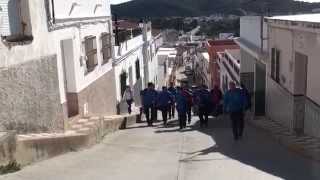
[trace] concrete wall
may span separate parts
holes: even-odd
[[[294,117],[294,103],[293,96],[287,91],[280,86],[274,81],[268,77],[267,80],[267,99],[266,97],[267,105],[267,113],[269,117],[271,119],[280,123],[286,127],[290,129],[292,129],[293,125],[292,125]]]
[[[294,80],[293,63],[294,59],[293,54],[294,53],[293,40],[292,32],[288,29],[277,28],[271,27],[269,37],[270,35],[270,48],[275,48],[279,49],[281,51],[280,56],[280,84],[291,93],[293,94],[294,90]],[[271,70],[269,67],[269,76],[271,76]],[[270,50],[269,52],[271,52],[271,49]]]
[[[320,127],[320,123],[319,118],[320,120],[320,107],[316,104],[308,99],[306,99],[305,104],[305,115],[304,128],[304,132],[308,134],[309,135],[320,138],[320,130],[319,132]]]
[[[258,47],[261,47],[261,20],[262,20],[260,16],[244,16],[240,18],[240,37],[244,39],[248,42]],[[267,28],[267,24],[265,23],[263,23],[263,37],[267,37],[268,33]],[[268,51],[267,40],[264,40],[263,46],[264,50],[264,51]]]
[[[79,108],[79,112],[81,116],[100,116],[116,114],[117,110],[116,109],[116,90],[114,86],[115,82],[114,71],[110,71],[95,81],[89,86],[81,91],[82,92],[77,93],[77,100]]]
[[[39,59],[35,59],[21,64],[8,67],[0,70],[0,103],[1,109],[0,114],[1,124],[8,130],[16,130],[20,133],[36,132],[63,131],[63,117],[62,106],[60,103],[59,88],[57,64],[57,56],[49,56]]]

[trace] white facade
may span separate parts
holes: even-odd
[[[318,68],[320,65],[319,58],[320,40],[320,32],[318,28],[320,22],[318,13],[313,15],[289,16],[268,18],[270,45],[269,52],[271,55],[272,49],[276,49],[279,55],[279,62],[275,71],[279,72],[276,78],[273,77],[272,62],[271,56],[268,63],[268,113],[271,118],[275,120],[280,121],[293,131],[298,130],[313,136],[320,137],[320,125],[319,121],[320,117],[320,93],[319,72]],[[275,109],[273,105],[279,104],[279,102],[286,102],[287,106],[274,106],[279,108]],[[286,110],[284,108],[290,105]]]
[[[144,23],[142,29],[142,34],[135,37],[130,38],[124,42],[120,43],[120,46],[115,46],[115,58],[113,63],[115,72],[116,84],[116,98],[120,106],[120,112],[126,111],[126,104],[122,98],[123,94],[122,95],[124,86],[128,85],[132,88],[134,95],[135,105],[137,106],[141,105],[140,98],[140,91],[143,90],[148,82],[153,82],[158,88],[158,58],[157,54],[159,47],[163,43],[161,34],[156,37],[153,37],[151,31],[151,23]],[[126,74],[125,83],[121,77]]]
[[[75,12],[81,11],[82,13],[77,18],[87,17],[93,18],[101,16],[105,17],[104,22],[92,24],[83,25],[79,27],[75,26],[66,27],[49,32],[46,19],[47,14],[44,2],[29,1],[30,13],[30,17],[32,20],[32,34],[34,35],[34,39],[32,43],[21,46],[15,46],[8,49],[4,44],[0,43],[0,51],[3,58],[1,58],[0,67],[3,68],[11,66],[16,64],[20,64],[32,59],[37,59],[44,56],[57,54],[58,61],[61,103],[66,101],[64,83],[63,65],[60,41],[70,39],[73,41],[73,48],[69,50],[74,52],[72,62],[67,63],[67,79],[68,83],[67,88],[68,92],[79,92],[85,88],[102,75],[112,69],[112,60],[110,63],[102,65],[102,60],[101,53],[98,57],[99,65],[94,71],[89,74],[85,75],[85,67],[80,63],[83,63],[84,53],[83,41],[86,36],[96,36],[98,40],[103,32],[110,33],[111,27],[110,22],[111,18],[110,9],[110,5],[108,1],[98,0],[95,2],[90,1],[90,6],[87,6],[87,1],[83,0],[78,0],[73,14],[79,14]],[[79,19],[75,19],[69,22],[69,18],[76,18],[76,16],[76,15],[67,16],[73,3],[69,1],[55,1],[55,8],[50,10],[55,12],[56,17],[69,23],[73,22],[82,21]],[[100,7],[100,3],[102,7],[95,13],[93,13],[96,5]],[[97,42],[98,50],[100,45],[99,41]]]
[[[101,50],[101,38],[104,33],[110,34],[112,29],[111,24],[110,4],[108,0],[94,0],[90,1],[84,0],[68,1],[47,0],[43,1],[22,1],[22,5],[19,7],[23,13],[22,21],[25,25],[26,32],[19,33],[19,39],[8,36],[2,37],[2,42],[0,42],[0,69],[9,69],[16,66],[26,65],[29,63],[35,63],[48,56],[55,56],[56,63],[60,104],[67,104],[67,93],[78,94],[91,85],[97,80],[108,73],[112,71],[112,62],[111,58],[107,63],[103,62]],[[94,45],[97,49],[96,53],[97,65],[91,72],[87,72],[86,64],[85,39],[88,37],[95,37]],[[89,113],[89,109],[94,109],[89,102],[79,101],[79,106],[83,107],[81,114]],[[1,32],[4,32],[6,27],[1,25]],[[52,72],[51,79],[55,79],[53,70]]]

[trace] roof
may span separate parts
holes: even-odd
[[[233,41],[235,40],[209,40],[208,43],[210,46],[217,46],[232,45],[238,45]]]
[[[137,22],[125,20],[118,20],[118,24],[117,26],[121,29],[134,29],[139,28],[139,23]],[[116,27],[115,22],[113,22],[113,27]]]
[[[273,20],[277,20],[290,21],[303,22],[320,23],[320,14],[299,14],[301,15],[296,15],[280,16],[268,17],[265,19]]]

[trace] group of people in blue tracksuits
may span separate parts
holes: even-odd
[[[185,85],[177,87],[176,88],[172,82],[169,88],[163,86],[161,91],[156,91],[153,83],[148,83],[148,87],[141,92],[142,103],[148,126],[152,126],[154,121],[157,119],[157,111],[160,110],[162,114],[164,125],[166,128],[168,121],[168,115],[170,119],[175,117],[175,112],[178,112],[178,117],[180,129],[186,129],[187,123],[191,123],[192,108],[199,117],[200,121],[200,127],[208,127],[209,115],[217,116],[224,112],[229,114],[232,121],[232,126],[234,138],[236,140],[240,139],[243,135],[244,123],[244,114],[246,110],[250,109],[250,97],[249,93],[245,87],[238,88],[234,82],[230,82],[228,91],[224,95],[218,86],[215,86],[210,92],[207,86],[203,85],[198,87],[189,88]]]

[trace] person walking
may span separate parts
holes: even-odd
[[[192,112],[193,100],[193,96],[192,91],[187,88],[187,86],[184,86],[182,92],[185,97],[186,97],[187,101],[187,118],[188,124],[191,124],[192,116]]]
[[[245,109],[246,111],[251,109],[252,105],[251,100],[251,96],[249,92],[249,91],[244,84],[239,85],[241,86],[241,90],[246,99],[247,104],[246,105]]]
[[[173,100],[171,93],[168,90],[166,86],[164,86],[163,88],[162,86],[162,91],[158,93],[157,102],[157,108],[162,112],[162,116],[164,124],[164,127],[167,127],[168,112],[170,107],[171,103]]]
[[[208,127],[209,116],[210,110],[212,104],[211,102],[210,91],[209,93],[208,88],[206,85],[202,85],[198,91],[197,94],[198,101],[199,111],[200,127]]]
[[[219,86],[217,85],[215,85],[213,89],[210,92],[212,100],[214,110],[213,108],[213,114],[216,118],[218,116],[222,113],[222,109],[221,102],[223,98],[223,95],[221,90]]]
[[[153,123],[155,119],[156,115],[156,102],[158,93],[157,92],[154,87],[153,83],[148,83],[148,88],[145,89],[141,92],[143,109],[145,114],[148,125],[149,126],[153,126]],[[150,115],[150,110],[151,112],[151,118]]]
[[[180,87],[177,88],[176,101],[176,107],[178,114],[179,125],[181,130],[185,128],[186,128],[187,112],[187,98],[183,95],[182,88]]]
[[[170,88],[169,86],[168,90],[171,94],[173,98],[169,108],[169,119],[176,117],[175,116],[175,98],[177,93],[177,89],[174,87],[174,83],[172,82],[170,82]]]
[[[122,100],[123,98],[124,102],[125,100],[128,106],[128,113],[131,114],[132,112],[132,104],[134,101],[133,97],[133,93],[130,86],[126,86],[126,87]]]
[[[224,99],[224,109],[226,113],[229,113],[232,123],[233,135],[235,140],[241,139],[243,135],[244,127],[244,112],[247,105],[246,98],[242,92],[240,88],[237,88],[235,83],[230,81],[229,85],[229,89],[227,93],[225,94]]]

